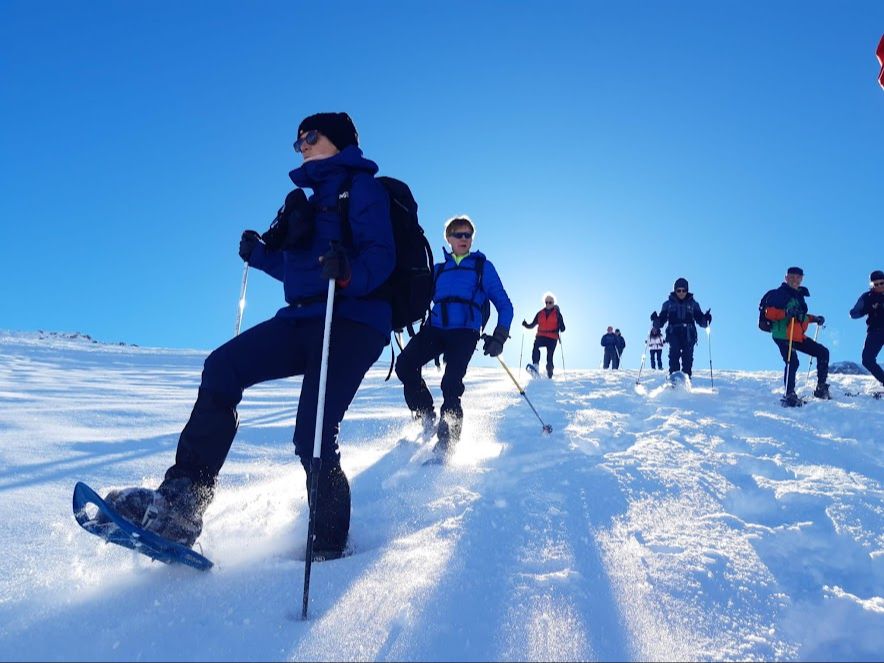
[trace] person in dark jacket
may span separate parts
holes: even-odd
[[[618,339],[612,326],[608,326],[606,332],[601,338],[600,345],[604,348],[603,365],[604,370],[610,368],[615,369],[619,366],[618,351]]]
[[[626,342],[619,329],[615,329],[614,333],[617,338],[616,347],[616,363],[614,368],[619,369],[620,364],[626,347]]]
[[[481,252],[472,252],[472,246],[476,229],[474,222],[467,216],[458,216],[446,221],[444,235],[452,251],[444,251],[444,261],[434,266],[435,285],[429,321],[408,343],[396,360],[395,371],[403,385],[405,400],[414,417],[422,422],[425,433],[435,427],[436,418],[432,396],[421,374],[421,369],[429,360],[440,355],[444,357],[445,369],[441,384],[443,399],[441,407],[434,453],[438,459],[444,460],[452,453],[462,431],[463,411],[461,401],[464,390],[463,379],[490,309],[488,302],[493,303],[497,313],[497,325],[492,335],[485,337],[483,350],[485,355],[496,357],[501,353],[513,319],[513,307],[494,266]]]
[[[798,352],[817,358],[817,386],[813,393],[816,398],[830,399],[829,387],[826,381],[828,373],[829,353],[827,348],[805,335],[809,324],[814,323],[823,326],[826,319],[820,315],[809,315],[805,298],[810,296],[808,290],[802,284],[804,273],[800,267],[789,267],[784,281],[779,288],[768,293],[765,297],[764,316],[771,321],[771,336],[777,346],[786,365],[784,380],[786,394],[783,400],[783,404],[790,407],[799,406],[802,402],[795,392],[795,376],[799,367]]]
[[[673,290],[666,301],[662,304],[659,315],[656,311],[651,314],[651,320],[654,326],[661,330],[667,324],[665,340],[669,345],[669,375],[680,371],[691,377],[694,348],[697,342],[697,334],[696,325],[706,328],[712,320],[711,309],[704,313],[689,289],[688,281],[682,277],[675,281]]]
[[[879,382],[884,388],[884,370],[877,362],[877,357],[884,343],[884,271],[876,270],[870,274],[870,289],[862,294],[850,312],[850,316],[856,320],[867,315],[867,334],[862,354],[862,364]]]
[[[537,312],[530,324],[523,320],[521,325],[527,329],[538,328],[532,351],[532,364],[534,372],[537,372],[542,348],[546,348],[546,370],[548,377],[552,378],[554,370],[553,358],[556,347],[560,338],[560,333],[565,331],[565,326],[560,309],[556,302],[554,295],[547,293],[544,297],[544,308]]]
[[[666,342],[659,328],[652,325],[648,339],[646,342],[649,350],[652,369],[663,370],[662,357],[662,351],[663,347]]]
[[[328,283],[332,278],[337,284],[331,327],[316,513],[314,560],[331,559],[344,555],[349,530],[351,501],[349,483],[341,467],[337,438],[339,425],[365,375],[390,340],[391,310],[389,302],[371,295],[392,273],[396,258],[387,193],[374,176],[379,167],[362,156],[354,123],[346,113],[319,113],[302,120],[294,147],[303,157],[303,164],[288,174],[294,185],[312,190],[309,200],[299,187],[288,195],[269,232],[244,231],[238,253],[245,262],[282,282],[286,304],[275,316],[241,333],[212,352],[206,359],[196,402],[179,439],[176,457],[158,490],[134,489],[112,492],[108,501],[125,517],[147,527],[150,531],[190,546],[201,533],[203,513],[214,493],[216,482],[238,428],[237,407],[247,387],[270,380],[303,374],[294,434],[295,450],[310,478]],[[337,204],[340,192],[349,188],[348,219],[352,237],[345,245]]]

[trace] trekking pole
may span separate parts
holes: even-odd
[[[524,346],[525,334],[525,332],[523,328],[522,333],[520,352],[519,366],[519,370],[521,370],[522,364]]]
[[[709,323],[705,329],[707,336],[707,342],[709,354],[709,358],[710,376],[711,386],[714,390],[714,381],[712,365],[711,340],[711,323]]]
[[[789,329],[789,342],[784,376],[784,380],[786,396],[788,396],[788,374],[791,358],[793,343],[793,331],[795,318],[791,318]]]
[[[542,425],[544,433],[550,434],[552,431],[551,425],[545,424],[535,408],[528,398],[524,390],[517,381],[510,370],[498,354],[497,358],[501,365],[509,376],[536,416]]]
[[[562,364],[562,369],[563,377],[566,369],[565,364],[565,358],[564,347],[562,338],[560,333],[559,338],[559,345],[561,346]]]
[[[241,288],[235,325],[235,337],[239,334],[245,306],[245,302],[247,285],[249,268],[248,262],[244,262],[244,267]]]
[[[644,340],[644,349],[641,356],[641,360],[639,373],[636,381],[636,385],[640,384],[640,379],[646,357],[646,354],[648,350],[648,340]]]
[[[805,383],[803,391],[807,390],[809,383],[812,366],[813,366],[814,356],[811,356],[808,364],[808,368],[806,376]],[[817,324],[813,339],[814,342],[816,342],[820,331],[820,325]]]
[[[321,450],[328,365],[330,338],[330,331],[335,290],[335,279],[329,279],[324,326],[318,394],[318,398],[314,439],[313,456],[311,462],[309,497],[309,516],[302,609],[302,621],[307,618],[310,576],[312,563],[313,545],[315,534],[315,524],[319,474],[321,467]]]

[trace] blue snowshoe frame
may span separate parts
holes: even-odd
[[[74,489],[72,503],[74,517],[83,529],[107,541],[136,551],[153,559],[168,564],[182,564],[201,571],[207,571],[213,567],[213,562],[188,547],[176,542],[171,541],[131,523],[117,513],[91,488],[83,482],[77,482]],[[85,507],[92,503],[110,522],[100,522],[89,517]]]

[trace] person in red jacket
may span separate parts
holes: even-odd
[[[552,378],[554,370],[553,358],[556,346],[560,338],[559,334],[566,330],[562,315],[553,295],[548,293],[544,298],[544,308],[537,312],[530,324],[523,320],[521,325],[527,329],[538,327],[532,352],[532,363],[529,369],[537,372],[540,356],[540,348],[546,348],[546,369],[548,377]]]

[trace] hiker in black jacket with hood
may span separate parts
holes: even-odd
[[[669,345],[669,374],[680,371],[691,377],[694,348],[697,342],[696,325],[706,328],[712,322],[711,309],[703,313],[699,305],[689,291],[688,281],[682,276],[675,281],[673,290],[661,307],[660,313],[654,312],[649,316],[655,328],[661,328],[668,323],[666,330],[665,340]]]
[[[862,354],[862,363],[880,383],[884,388],[884,370],[877,362],[877,357],[884,343],[884,271],[876,270],[870,274],[870,289],[862,294],[850,312],[850,316],[855,319],[867,316],[867,334]]]

